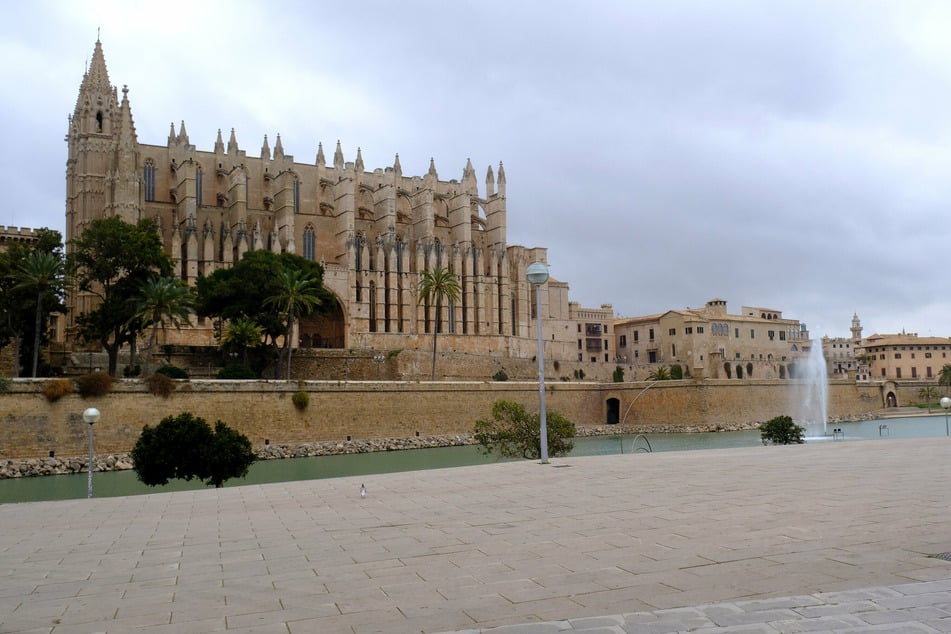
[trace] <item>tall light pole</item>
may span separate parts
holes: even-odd
[[[89,426],[88,438],[89,442],[88,469],[88,475],[87,498],[91,499],[93,495],[94,442],[93,427],[100,417],[100,411],[96,408],[87,408],[83,413],[83,419]]]
[[[948,413],[950,407],[951,409],[951,398],[945,396],[940,399],[940,405],[944,408],[945,412],[946,424],[946,435],[951,435],[951,430],[949,430]]]
[[[534,262],[527,267],[526,276],[529,283],[535,287],[536,301],[537,336],[537,348],[539,395],[540,447],[541,464],[549,463],[548,450],[547,427],[547,418],[545,398],[544,371],[544,353],[542,329],[542,319],[541,286],[548,281],[549,275],[547,266],[540,262]]]

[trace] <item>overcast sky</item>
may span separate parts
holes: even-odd
[[[201,150],[212,151],[218,129],[235,129],[240,148],[257,157],[265,134],[299,162],[314,163],[319,140],[330,154],[338,138],[349,162],[360,146],[367,169],[390,166],[397,152],[405,175],[424,175],[433,156],[441,179],[459,178],[471,157],[483,195],[486,167],[504,162],[507,179],[508,243],[547,247],[552,276],[570,284],[570,298],[589,308],[611,303],[618,316],[636,316],[726,299],[733,314],[745,305],[773,308],[808,325],[812,336],[847,336],[853,311],[858,313],[867,334],[908,331],[925,336],[951,336],[951,222],[951,2],[920,0],[749,0],[539,2],[506,0],[313,2],[229,0],[225,2],[36,1],[6,4],[0,34],[5,98],[0,103],[4,142],[0,178],[5,201],[0,224],[63,229],[67,120],[99,31],[112,84],[127,85],[140,143],[166,144],[170,123],[185,121],[190,140]]]

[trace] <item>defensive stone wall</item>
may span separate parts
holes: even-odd
[[[222,420],[247,435],[255,445],[305,443],[332,440],[392,438],[469,433],[477,419],[489,416],[493,402],[500,399],[516,401],[537,412],[539,386],[533,382],[452,382],[348,381],[292,382],[192,380],[178,383],[176,391],[167,398],[149,394],[140,380],[119,380],[111,393],[103,397],[84,399],[72,393],[51,404],[42,394],[43,380],[16,379],[7,393],[0,394],[0,406],[4,412],[0,437],[0,458],[46,457],[51,450],[61,456],[86,454],[88,428],[81,415],[88,406],[100,409],[101,418],[94,428],[96,452],[128,452],[145,424],[156,425],[163,417],[188,411],[211,422]],[[666,425],[677,427],[707,425],[711,428],[757,423],[789,411],[791,381],[746,382],[710,379],[702,382],[618,383],[546,382],[546,405],[586,428],[605,424],[614,404],[622,431],[636,433],[639,427]],[[879,411],[883,404],[880,386],[834,383],[830,386],[830,418],[856,417]],[[309,406],[299,411],[292,402],[293,393],[304,390],[309,397]],[[913,402],[911,386],[899,397]]]

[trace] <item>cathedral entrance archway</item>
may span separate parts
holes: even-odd
[[[340,301],[336,301],[333,309],[300,319],[299,326],[299,339],[298,344],[301,349],[316,348],[328,349],[332,348],[341,349],[347,346],[346,338],[345,319]]]

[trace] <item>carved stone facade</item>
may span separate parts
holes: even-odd
[[[525,279],[525,268],[533,261],[547,262],[547,250],[510,245],[506,241],[506,177],[502,164],[485,172],[482,192],[473,166],[467,161],[460,180],[440,180],[433,160],[424,175],[403,175],[398,154],[389,167],[367,170],[359,147],[351,161],[346,159],[339,140],[328,160],[320,143],[312,163],[298,162],[284,151],[280,134],[272,142],[265,137],[257,157],[240,148],[233,128],[224,138],[220,130],[210,151],[199,150],[191,142],[184,123],[172,126],[164,146],[138,142],[127,86],[119,92],[110,82],[101,43],[97,41],[68,128],[66,240],[74,239],[96,218],[116,215],[129,222],[153,217],[179,276],[193,286],[198,277],[235,264],[247,251],[260,249],[295,253],[324,266],[324,285],[335,294],[340,308],[331,316],[302,321],[295,341],[302,347],[385,349],[420,347],[440,322],[440,341],[455,351],[521,357],[534,355],[533,290]],[[435,314],[435,306],[419,305],[417,289],[420,273],[441,266],[458,275],[462,289],[460,301]],[[553,280],[541,288],[547,319],[569,321],[567,284]],[[214,323],[196,318],[189,329],[169,333],[169,343],[216,345]],[[546,356],[575,359],[573,328],[563,327],[546,340]],[[74,337],[76,315],[94,307],[94,298],[73,292],[68,296],[67,344]]]

